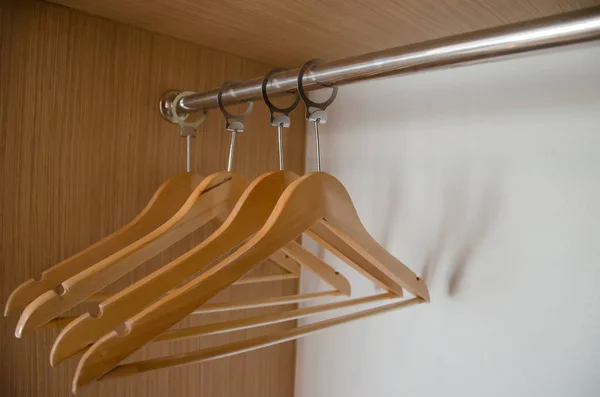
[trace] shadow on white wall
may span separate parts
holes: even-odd
[[[600,221],[600,45],[594,44],[515,58],[499,62],[420,74],[342,87],[321,133],[323,170],[339,178],[349,191],[363,223],[378,242],[427,281],[433,302],[328,330],[298,342],[296,397],[367,396],[373,395],[437,397],[443,395],[467,397],[511,396],[592,397],[600,395],[600,336]],[[321,248],[320,255],[351,280],[354,296],[373,294],[378,289],[369,281]],[[306,292],[327,288],[306,272],[301,288]],[[311,130],[307,137],[307,169],[315,169]],[[305,244],[316,252],[320,249],[307,238]]]

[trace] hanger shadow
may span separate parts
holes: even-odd
[[[495,173],[485,180],[482,190],[476,194],[469,195],[467,185],[448,184],[444,190],[444,206],[442,219],[437,234],[434,239],[434,245],[425,257],[423,275],[426,284],[431,286],[439,269],[440,264],[445,255],[450,255],[449,273],[445,289],[450,297],[454,297],[464,290],[465,276],[474,265],[473,258],[492,232],[494,220],[496,219],[500,205],[502,185],[500,177]],[[452,236],[458,236],[460,243],[454,245],[451,241]]]

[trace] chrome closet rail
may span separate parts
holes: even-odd
[[[303,85],[306,90],[313,90],[326,85],[339,85],[386,76],[404,74],[429,69],[480,61],[506,55],[600,39],[600,6],[546,18],[479,31],[370,53],[318,65],[304,76]],[[262,76],[236,83],[223,93],[222,98],[224,104],[233,104],[261,98],[261,90]],[[217,107],[217,89],[206,92],[193,94],[181,99],[177,105],[178,114],[187,114]],[[299,68],[274,74],[267,86],[267,91],[269,96],[296,91]],[[171,92],[161,99],[161,112],[168,113],[174,96]]]

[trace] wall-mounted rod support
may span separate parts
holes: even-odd
[[[303,85],[307,91],[320,88],[320,84],[339,85],[386,76],[410,73],[423,70],[484,60],[500,56],[600,39],[600,6],[523,23],[516,24],[390,49],[321,64],[316,66],[303,77]],[[242,81],[230,86],[222,95],[223,104],[234,104],[261,98],[262,76],[253,79]],[[179,114],[186,114],[217,107],[217,89],[211,91],[189,95],[179,100],[177,108]],[[296,91],[299,68],[273,74],[266,88],[269,96],[274,96]],[[169,102],[174,98],[167,95],[161,99],[161,109],[170,109]],[[168,114],[162,113],[168,120]]]

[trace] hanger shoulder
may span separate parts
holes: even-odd
[[[403,297],[403,291],[401,287],[396,285],[394,281],[381,271],[371,262],[357,251],[345,236],[341,237],[328,227],[324,221],[318,222],[305,232],[309,237],[332,253],[346,263],[350,265],[357,271],[365,277],[369,279],[382,289],[392,292],[399,297]]]
[[[309,179],[314,178],[314,183],[320,185],[323,190],[323,196],[327,202],[323,225],[368,261],[369,266],[363,266],[362,270],[371,275],[373,279],[379,279],[380,283],[385,285],[388,290],[393,291],[403,288],[420,298],[426,301],[430,300],[428,289],[425,283],[410,269],[377,243],[364,227],[359,217],[347,191],[340,181],[328,174],[320,172],[307,175]]]
[[[429,302],[429,293],[426,285],[416,274],[377,243],[364,228],[348,193],[342,184],[334,177],[326,173],[316,172],[302,177],[296,181],[285,191],[272,215],[266,225],[255,237],[260,236],[268,242],[276,236],[282,237],[279,242],[295,233],[307,223],[311,225],[303,230],[316,230],[322,241],[328,241],[334,252],[355,258],[350,263],[370,278],[376,280],[387,289],[402,296],[402,288]],[[260,257],[262,246],[258,243],[252,249],[253,254]]]
[[[56,288],[63,281],[125,247],[161,225],[183,205],[195,187],[202,181],[203,177],[192,173],[183,173],[171,177],[160,186],[144,209],[130,222],[116,231],[76,254],[56,264],[43,272],[39,280],[31,279],[24,282],[14,289],[7,301],[4,314],[6,316],[24,307],[46,291]]]
[[[312,254],[295,241],[291,241],[282,248],[282,251],[290,257],[308,268],[328,284],[338,290],[343,294],[347,296],[351,296],[351,286],[348,280],[343,275],[336,271],[329,265]]]
[[[64,292],[60,296],[53,290],[47,291],[29,304],[24,310],[17,325],[16,336],[20,337],[25,333],[38,328],[72,308],[94,293],[102,289],[209,221],[222,211],[227,211],[242,193],[243,178],[227,173],[216,173],[206,178],[197,186],[177,213],[166,222],[148,234],[112,255],[62,282]]]
[[[139,312],[162,295],[186,280],[247,239],[263,225],[284,189],[289,183],[289,175],[283,172],[274,172],[263,175],[251,183],[241,196],[230,215],[218,229],[200,244],[180,257],[100,303],[100,316],[95,318],[85,313],[63,329],[53,344],[50,356],[51,364],[55,365],[97,340],[103,335]]]

